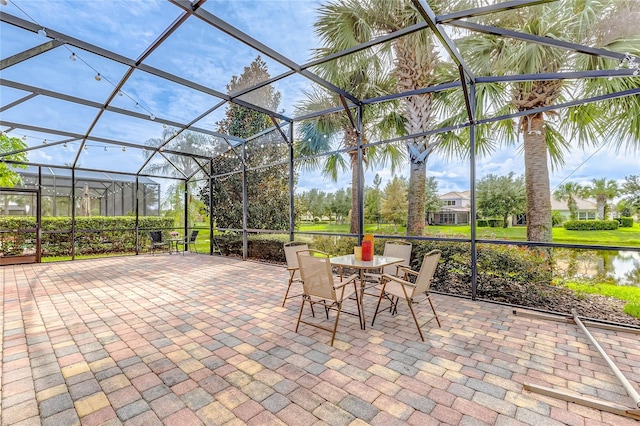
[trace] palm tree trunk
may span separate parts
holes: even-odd
[[[358,162],[358,158],[357,153],[350,153],[351,165],[352,177],[351,210],[350,233],[355,234],[359,233],[359,205],[358,201],[359,197],[359,183]]]
[[[549,173],[547,161],[548,148],[546,142],[546,133],[544,120],[540,113],[531,118],[531,130],[523,132],[524,146],[525,174],[525,180],[527,199],[527,241],[533,241],[548,242],[552,241],[552,228]]]
[[[424,228],[425,216],[425,199],[426,177],[426,161],[416,163],[412,161],[410,165],[410,172],[408,194],[408,212],[407,235],[422,236]]]
[[[604,195],[598,195],[596,198],[597,209],[598,213],[598,219],[600,220],[604,220],[605,218],[605,209],[606,199]]]

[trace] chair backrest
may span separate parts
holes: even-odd
[[[154,243],[158,243],[162,242],[162,236],[161,231],[148,231],[148,234],[153,244]]]
[[[299,251],[308,251],[309,249],[307,244],[305,243],[294,241],[289,242],[284,244],[285,257],[288,268],[298,268],[298,263],[297,254],[295,254]]]
[[[418,276],[415,283],[416,285],[413,292],[412,297],[421,293],[429,292],[431,282],[438,264],[441,254],[441,250],[433,250],[425,254]]]
[[[305,294],[327,300],[337,300],[334,285],[334,280],[329,255],[326,253],[314,250],[308,250],[304,251],[299,251],[297,254],[301,277]]]
[[[399,240],[393,240],[385,243],[384,251],[383,256],[396,257],[404,259],[399,265],[410,267],[410,262],[412,247],[412,243]],[[383,267],[383,273],[395,275],[397,269],[396,264]]]
[[[194,242],[196,241],[197,236],[199,232],[199,230],[192,230],[192,231],[189,238],[189,242],[193,243]]]

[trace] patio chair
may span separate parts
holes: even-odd
[[[190,236],[185,238],[183,245],[184,243],[185,250],[187,250],[191,246],[196,253],[198,253],[196,243],[196,239],[198,235],[199,231],[200,230],[192,230]]]
[[[369,283],[365,286],[366,290],[376,285],[381,284],[382,274],[387,274],[396,276],[400,276],[402,270],[410,267],[410,261],[412,249],[412,243],[400,240],[392,240],[386,242],[384,247],[383,256],[395,257],[405,259],[400,263],[386,266],[379,272],[381,273],[369,272],[364,274],[365,278],[368,282],[373,281],[373,284]],[[377,296],[377,293],[365,293],[367,294]]]
[[[287,266],[287,270],[289,273],[289,278],[288,285],[283,301],[282,306],[284,307],[287,299],[299,296],[301,294],[297,294],[293,296],[288,296],[291,286],[294,281],[301,281],[295,278],[297,271],[299,274],[299,269],[297,256],[297,252],[301,250],[307,252],[309,249],[307,244],[300,242],[292,241],[284,244],[284,249]]]
[[[400,271],[410,267],[410,261],[412,249],[412,243],[400,240],[386,241],[384,249],[383,256],[394,257],[405,259],[401,263],[385,266],[380,273],[366,273],[364,277],[372,279],[379,283],[383,274],[387,274],[396,276],[400,276]]]
[[[413,271],[407,268],[404,269],[406,279],[410,275],[416,276],[415,283],[393,275],[387,274],[382,274],[382,284],[375,287],[380,290],[380,295],[374,316],[372,322],[372,327],[377,315],[380,311],[380,306],[383,296],[390,300],[391,304],[390,310],[392,315],[397,314],[397,304],[400,299],[406,300],[421,338],[424,342],[424,337],[419,323],[412,305],[419,302],[414,299],[424,293],[430,305],[439,327],[442,327],[440,322],[430,295],[430,285],[439,261],[441,254],[441,250],[432,250],[425,255],[419,272]],[[433,319],[433,317],[421,325],[424,325]]]
[[[299,330],[300,322],[332,333],[330,346],[333,346],[338,324],[344,301],[357,292],[357,282],[359,278],[358,274],[353,274],[342,282],[333,275],[329,254],[314,250],[297,251],[298,264],[303,285],[303,296],[295,332]],[[313,322],[302,320],[302,312],[307,301],[312,308],[314,304],[321,304],[326,311],[333,310],[337,311],[335,322],[332,329]],[[362,325],[361,306],[356,296],[357,314]]]
[[[167,250],[167,243],[163,241],[162,236],[162,231],[148,231],[148,234],[151,241],[150,244],[149,249],[154,255],[156,250],[160,250],[165,251]]]

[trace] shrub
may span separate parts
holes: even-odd
[[[116,216],[112,217],[100,216],[93,217],[76,217],[75,242],[76,254],[90,255],[94,254],[134,252],[136,247],[135,218],[128,216]],[[42,232],[42,256],[71,256],[71,234],[72,222],[71,217],[43,217],[41,226]],[[173,218],[150,216],[139,218],[140,236],[139,240],[140,250],[145,250],[149,241],[145,230],[156,229],[170,229],[173,225]],[[0,218],[0,229],[15,229],[34,228],[36,223],[34,217],[21,217],[9,216]],[[28,234],[16,233],[11,235],[16,246],[20,247],[26,244],[28,239],[33,238]]]
[[[618,229],[618,221],[614,220],[568,220],[570,221],[565,221],[563,225],[565,229],[570,230],[586,231],[591,230],[614,230]]]
[[[477,227],[489,227],[489,221],[485,219],[478,219],[477,222]]]
[[[634,223],[633,217],[619,217],[615,219],[619,224],[619,227],[633,227],[633,221]]]
[[[526,304],[527,299],[532,297],[530,293],[535,291],[539,284],[550,284],[552,276],[551,261],[545,250],[516,246],[480,244],[477,250],[478,297],[501,301],[517,301],[521,304]],[[471,295],[471,256],[470,243],[433,241],[414,243],[412,269],[419,269],[423,258],[426,253],[434,249],[438,249],[442,251],[441,259],[435,273],[432,285],[432,289],[458,294]]]
[[[554,210],[552,212],[552,226],[554,227],[562,225],[565,219],[565,218],[560,211]]]
[[[501,228],[503,227],[504,223],[503,219],[489,219],[487,220],[490,227]]]

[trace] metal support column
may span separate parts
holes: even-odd
[[[358,170],[358,245],[361,245],[364,234],[364,164],[363,146],[362,148],[363,140],[363,107],[360,103],[357,110],[357,128],[358,162],[357,166]]]
[[[135,251],[137,256],[139,253],[139,245],[140,241],[139,236],[139,212],[140,196],[139,181],[139,177],[137,174],[135,180],[134,200],[135,222]]]
[[[248,231],[247,233],[248,211],[247,207],[248,201],[247,183],[246,146],[246,139],[242,145],[242,189],[243,211],[242,227],[243,231],[243,260],[247,260],[248,256]]]
[[[71,260],[75,260],[75,221],[76,223],[75,216],[76,211],[75,204],[76,204],[75,199],[75,184],[76,186],[75,177],[75,168],[72,168],[71,171],[71,205],[71,234],[70,238],[71,256]]]
[[[294,191],[295,191],[294,180],[294,128],[293,130],[294,123],[290,121],[289,130],[288,152],[289,160],[289,212],[290,216],[289,225],[289,241],[294,241],[295,219],[295,214]]]
[[[471,125],[470,123],[470,195],[471,205],[470,209],[471,239],[471,272],[472,294],[472,300],[476,300],[477,296],[477,243],[476,214],[477,210],[476,201],[476,142],[476,124],[470,116]],[[470,96],[469,97],[470,108],[475,111],[475,84],[471,83],[469,87]]]
[[[42,257],[42,192],[42,166],[38,166],[38,180],[36,198],[36,224],[36,262],[40,264]]]
[[[184,181],[184,212],[183,229],[183,233],[185,240],[188,238],[189,210],[189,195],[188,186],[189,182],[188,179]]]
[[[213,216],[212,212],[213,208],[213,160],[211,157],[209,160],[209,179],[208,184],[209,194],[208,201],[209,221],[210,239],[209,237],[210,245],[210,255],[213,255],[214,239],[215,232],[213,224]]]

